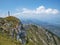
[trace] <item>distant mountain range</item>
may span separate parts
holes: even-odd
[[[42,21],[35,19],[23,19],[21,20],[23,24],[33,24],[37,25],[42,26],[42,27],[47,29],[60,37],[60,25],[59,24],[55,24]]]

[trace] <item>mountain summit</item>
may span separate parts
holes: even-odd
[[[7,42],[10,43],[8,45],[60,45],[60,37],[59,37],[46,29],[42,27],[36,25],[30,24],[22,24],[21,20],[18,19],[18,18],[11,16],[7,16],[9,17],[1,18],[0,19],[0,45],[7,45]],[[6,41],[6,42],[5,43],[5,41]]]

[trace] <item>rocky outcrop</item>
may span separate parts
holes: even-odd
[[[22,25],[19,19],[15,17],[11,16],[8,16],[10,17],[0,18],[0,30],[2,33],[6,33],[11,36],[13,35],[13,32],[14,34],[15,35],[18,33],[18,29],[20,29],[20,25]],[[16,32],[14,32],[14,31],[15,31]],[[17,36],[15,36],[15,37],[16,37]]]

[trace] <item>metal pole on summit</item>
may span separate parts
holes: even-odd
[[[10,11],[8,11],[8,16],[10,16]]]

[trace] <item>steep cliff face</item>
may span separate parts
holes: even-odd
[[[5,33],[8,38],[9,36],[8,40],[12,35],[14,37],[10,39],[10,40],[14,38],[17,40],[16,38],[19,30],[21,30],[22,27],[19,26],[23,26],[24,30],[25,30],[27,35],[26,36],[27,40],[26,38],[26,44],[29,45],[60,45],[60,38],[51,32],[46,29],[45,29],[42,27],[41,27],[31,24],[25,25],[27,24],[23,25],[20,20],[15,17],[11,16],[4,18],[0,18],[0,34],[3,35],[1,34],[5,35]],[[2,36],[5,38],[7,37]],[[18,42],[17,45],[19,45]],[[1,39],[1,35],[0,37]],[[1,44],[1,40],[0,42]],[[2,43],[4,43],[3,41]],[[5,44],[7,45],[7,43]],[[12,43],[11,45],[13,45]],[[9,44],[10,44],[10,43],[9,42]]]

